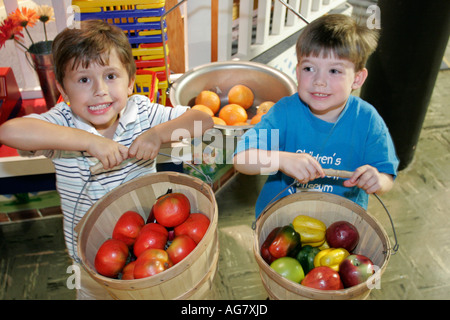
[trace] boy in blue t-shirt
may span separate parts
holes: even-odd
[[[369,56],[376,49],[378,34],[373,31],[359,25],[350,17],[338,14],[330,14],[317,19],[307,26],[298,39],[296,48],[298,60],[297,69],[298,93],[282,99],[276,103],[255,127],[247,131],[238,143],[235,155],[233,159],[235,168],[245,174],[270,174],[258,198],[255,211],[257,217],[270,202],[306,188],[336,194],[350,199],[367,209],[368,194],[374,193],[381,194],[391,190],[397,172],[398,161],[390,134],[383,120],[373,106],[359,98],[351,95],[352,91],[362,86],[368,74],[365,64]],[[324,175],[324,168],[348,171],[353,172],[348,180]]]

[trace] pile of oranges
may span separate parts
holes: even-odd
[[[244,85],[239,84],[232,87],[228,93],[228,104],[221,108],[220,107],[220,99],[216,92],[207,90],[201,91],[197,96],[195,100],[195,104],[192,109],[202,111],[208,113],[213,119],[215,125],[229,125],[236,126],[253,125],[259,122],[261,118],[270,108],[275,102],[268,101],[261,103],[257,110],[257,114],[249,121],[247,110],[253,105],[254,99],[254,95],[251,89]]]

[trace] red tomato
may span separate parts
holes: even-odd
[[[139,279],[151,276],[159,273],[171,267],[173,264],[170,260],[168,255],[166,251],[159,249],[147,249],[137,258],[136,263],[134,267],[134,279]]]
[[[209,218],[205,215],[201,213],[192,213],[183,223],[175,227],[174,230],[175,236],[181,235],[183,234],[187,235],[191,238],[198,244],[203,237],[207,230],[209,226],[210,222]]]
[[[128,246],[123,242],[119,240],[113,239],[108,239],[102,244],[97,252],[94,263],[95,268],[99,274],[109,277],[114,278],[120,273],[125,265],[129,252]]]
[[[169,232],[165,227],[155,222],[153,223],[148,223],[145,225],[144,226],[141,231],[143,231],[145,232],[149,230],[155,231],[163,234],[167,236],[168,236]]]
[[[134,278],[134,269],[136,262],[137,261],[133,261],[125,265],[125,266],[122,271],[122,280],[133,280]]]
[[[184,194],[180,193],[168,193],[158,198],[152,208],[153,213],[155,218],[158,223],[166,227],[174,227],[184,222],[188,217],[190,213],[190,203],[188,198]]]
[[[149,248],[164,249],[168,238],[168,230],[161,225],[157,223],[150,223],[143,226],[137,238],[133,248],[134,256],[139,257],[142,252]]]
[[[132,211],[127,211],[122,215],[116,223],[112,234],[112,238],[122,241],[129,246],[133,245],[139,233],[145,222],[142,216],[136,212]]]
[[[176,264],[186,257],[196,246],[196,245],[195,241],[190,238],[189,236],[185,235],[178,235],[180,236],[176,236],[170,245],[166,250],[170,258],[174,265]]]
[[[314,268],[306,274],[305,278],[302,280],[301,284],[308,287],[324,290],[338,290],[344,288],[338,272],[335,271],[329,267],[325,266],[320,266]]]

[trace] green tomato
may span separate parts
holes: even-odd
[[[290,257],[282,257],[277,259],[271,263],[270,267],[283,277],[295,282],[299,284],[304,277],[304,272],[302,267],[299,261],[294,258]]]

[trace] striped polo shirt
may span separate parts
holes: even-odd
[[[84,215],[97,200],[116,187],[134,178],[156,171],[156,160],[145,160],[128,159],[119,166],[111,170],[94,175],[90,173],[90,167],[98,163],[97,159],[82,151],[78,152],[55,150],[45,150],[43,151],[27,152],[21,151],[21,155],[43,155],[51,159],[55,167],[56,177],[56,187],[61,199],[61,207],[64,218],[64,235],[67,248],[71,257],[77,258],[73,254],[76,250],[76,236],[73,229]],[[133,95],[128,100],[126,108],[122,110],[119,120],[119,124],[114,135],[114,141],[129,147],[140,134],[152,127],[180,116],[190,108],[185,106],[168,107],[151,102],[146,96],[138,95]],[[71,109],[65,102],[58,104],[47,112],[42,114],[33,114],[26,116],[43,120],[63,126],[81,129],[94,134],[100,135],[95,128],[73,113]]]

